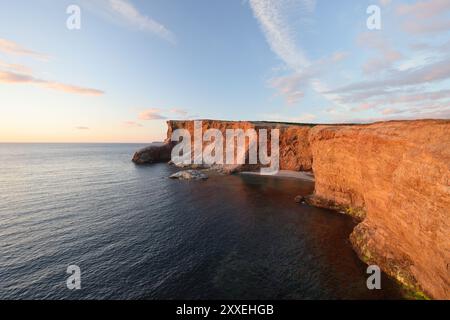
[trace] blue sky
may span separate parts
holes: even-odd
[[[12,1],[0,0],[0,141],[117,142],[145,142],[164,139],[167,119],[208,118],[238,120],[265,120],[325,123],[362,122],[395,119],[432,118],[450,118],[450,0],[403,1],[395,0],[345,0],[339,1],[317,0],[153,0],[149,1],[129,0],[20,0]],[[66,27],[67,7],[73,3],[81,8],[81,30],[70,30]],[[369,30],[366,23],[369,16],[366,11],[371,4],[380,8],[381,30]]]

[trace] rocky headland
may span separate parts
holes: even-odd
[[[214,128],[223,131],[235,128],[243,129],[280,128],[280,170],[312,171],[315,179],[315,193],[303,200],[312,205],[336,210],[351,215],[360,222],[349,237],[355,250],[362,260],[369,264],[377,264],[384,271],[421,296],[439,299],[450,299],[450,120],[391,121],[360,125],[318,125],[260,122],[239,122],[202,120],[203,130]],[[170,161],[170,152],[174,145],[170,140],[172,132],[179,128],[194,130],[194,121],[168,121],[168,139],[163,143],[151,146],[136,153],[132,160],[138,164]],[[254,169],[246,165],[223,168],[225,174]]]

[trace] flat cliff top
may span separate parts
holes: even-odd
[[[194,121],[199,121],[211,123],[211,122],[236,124],[237,123],[247,123],[255,125],[280,126],[303,126],[307,127],[326,126],[334,126],[338,127],[349,126],[380,126],[398,124],[416,124],[416,125],[445,123],[448,124],[450,123],[450,119],[428,119],[406,120],[397,120],[381,121],[366,123],[300,123],[292,122],[270,121],[266,121],[262,120],[258,121],[248,121],[244,120],[240,121],[228,120],[206,119],[195,119],[191,120],[168,120],[167,123],[169,124],[182,123]]]

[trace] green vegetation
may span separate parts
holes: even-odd
[[[345,213],[360,220],[364,220],[365,216],[366,218],[366,213],[364,209],[360,208],[357,208],[349,207],[345,209]]]

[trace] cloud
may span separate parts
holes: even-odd
[[[402,109],[385,108],[380,111],[381,116],[377,117],[355,118],[351,118],[346,120],[345,122],[365,122],[363,123],[372,122],[394,120],[403,120],[426,119],[450,119],[450,104],[448,103],[443,105],[441,104],[437,106],[433,105],[423,105]]]
[[[384,115],[388,115],[396,113],[396,110],[391,108],[386,108],[384,109],[380,112]]]
[[[435,62],[417,68],[402,70],[394,70],[384,79],[371,80],[359,82],[344,86],[335,90],[330,91],[330,93],[346,93],[354,91],[375,90],[384,90],[398,87],[431,83],[443,80],[450,78],[450,56],[449,56]]]
[[[140,113],[138,117],[141,120],[162,120],[175,117],[175,118],[179,118],[186,119],[194,117],[193,115],[189,116],[189,112],[186,110],[177,108],[167,109],[169,108],[162,109],[164,108],[150,108]]]
[[[163,120],[168,118],[162,115],[161,114],[162,110],[157,108],[153,108],[149,109],[140,113],[139,115],[139,119],[142,120]]]
[[[123,124],[127,127],[131,128],[136,127],[143,127],[143,125],[137,122],[133,121],[124,121]]]
[[[403,56],[397,51],[385,51],[380,53],[379,57],[369,59],[363,66],[363,72],[367,74],[373,73],[377,73],[382,72],[389,68],[396,62],[402,59]]]
[[[0,69],[6,70],[22,74],[26,74],[28,75],[32,74],[32,69],[26,66],[18,64],[11,64],[0,60]]]
[[[383,97],[382,100],[384,103],[391,104],[397,104],[412,103],[422,101],[436,101],[450,98],[450,90],[439,90],[441,91],[425,92],[421,92],[413,94],[401,94],[399,95],[391,94],[391,97]]]
[[[403,25],[403,29],[407,32],[413,34],[417,34],[436,33],[445,32],[450,30],[450,20],[426,20],[428,21],[416,20],[417,21],[411,20],[413,21],[406,21]]]
[[[140,12],[129,0],[90,0],[85,2],[86,6],[92,10],[106,15],[114,21],[124,23],[137,30],[152,34],[173,44],[176,44],[176,37],[169,29],[162,24]]]
[[[75,127],[75,129],[80,130],[90,130],[90,128],[85,126],[77,126],[79,127]]]
[[[424,42],[419,42],[411,44],[410,47],[412,50],[421,52],[425,51],[429,51],[433,53],[440,53],[445,54],[449,52],[450,50],[450,40],[447,40],[446,42],[438,44],[438,45],[431,44]]]
[[[308,113],[295,117],[286,116],[278,114],[268,114],[264,115],[264,119],[269,119],[269,121],[286,122],[294,122],[301,123],[310,122],[316,119],[316,115]]]
[[[357,112],[369,110],[374,108],[376,106],[372,103],[363,103],[357,106],[352,108],[351,111],[353,112]]]
[[[330,60],[332,62],[339,62],[345,59],[350,55],[349,52],[339,51],[334,53],[333,53]]]
[[[1,38],[0,39],[0,52],[3,52],[9,54],[16,55],[29,56],[37,59],[44,60],[48,60],[50,56],[43,54],[39,53],[23,47],[18,44],[15,42]]]
[[[278,77],[270,80],[268,85],[278,90],[281,95],[285,96],[286,102],[290,105],[297,103],[300,99],[304,97],[304,93],[299,89],[300,86],[305,84],[310,78],[299,73],[295,73],[287,76]]]
[[[336,52],[329,57],[315,61],[310,61],[300,46],[296,44],[298,26],[299,22],[303,27],[311,20],[310,16],[314,13],[316,5],[316,0],[250,0],[249,2],[254,16],[258,22],[265,37],[271,49],[283,62],[292,73],[287,75],[280,76],[269,80],[269,86],[277,90],[279,94],[285,97],[287,104],[292,105],[300,101],[304,96],[305,87],[312,85],[313,90],[319,93],[316,89],[317,85],[312,84],[321,82],[315,78],[325,71],[327,71],[336,63],[348,57],[349,53],[340,51]]]
[[[397,13],[401,15],[410,15],[416,18],[421,19],[430,19],[442,14],[442,13],[450,10],[450,2],[447,0],[428,0],[426,1],[419,1],[415,3],[409,4],[402,4],[397,7]]]
[[[304,67],[309,65],[309,62],[302,50],[295,45],[295,34],[287,21],[287,9],[292,2],[295,2],[299,8],[297,12],[305,14],[312,13],[315,7],[315,1],[309,0],[288,1],[284,0],[250,0],[249,3],[255,17],[258,21],[269,45],[272,51],[287,65],[291,68],[298,71]]]
[[[179,109],[173,108],[175,109],[170,109],[169,112],[173,114],[176,114],[180,116],[187,117],[188,115],[188,111],[183,109]]]
[[[291,74],[274,78],[269,80],[269,86],[277,90],[280,95],[284,96],[288,105],[293,105],[300,101],[304,96],[303,88],[307,87],[309,84],[317,92],[321,94],[323,90],[320,89],[326,86],[316,79],[318,77],[323,73],[330,70],[330,67],[343,60],[348,57],[349,53],[339,51],[334,53],[330,56],[316,61],[305,68],[300,72],[295,72]],[[330,95],[327,99],[333,99]]]
[[[383,6],[387,6],[391,4],[392,0],[379,0],[379,3]]]
[[[316,115],[312,114],[304,114],[299,117],[297,118],[296,119],[301,122],[305,121],[306,122],[311,121],[316,119]]]
[[[0,70],[0,83],[11,84],[28,84],[32,85],[51,89],[68,93],[85,95],[89,95],[98,96],[104,94],[104,92],[96,89],[86,88],[57,82],[36,78],[34,76],[26,74],[21,74],[14,72],[8,71],[4,71]]]
[[[360,34],[357,38],[357,42],[360,46],[372,49],[376,51],[376,56],[368,60],[363,66],[363,71],[365,74],[378,73],[390,69],[395,62],[400,61],[403,57],[403,55],[392,47],[387,39],[379,33],[369,32],[365,32]]]
[[[446,0],[428,0],[426,1],[419,1],[415,3],[398,5],[396,9],[397,14],[404,17],[403,30],[409,33],[414,34],[436,33],[450,31],[450,22],[448,17],[444,15],[450,11],[450,1]]]

